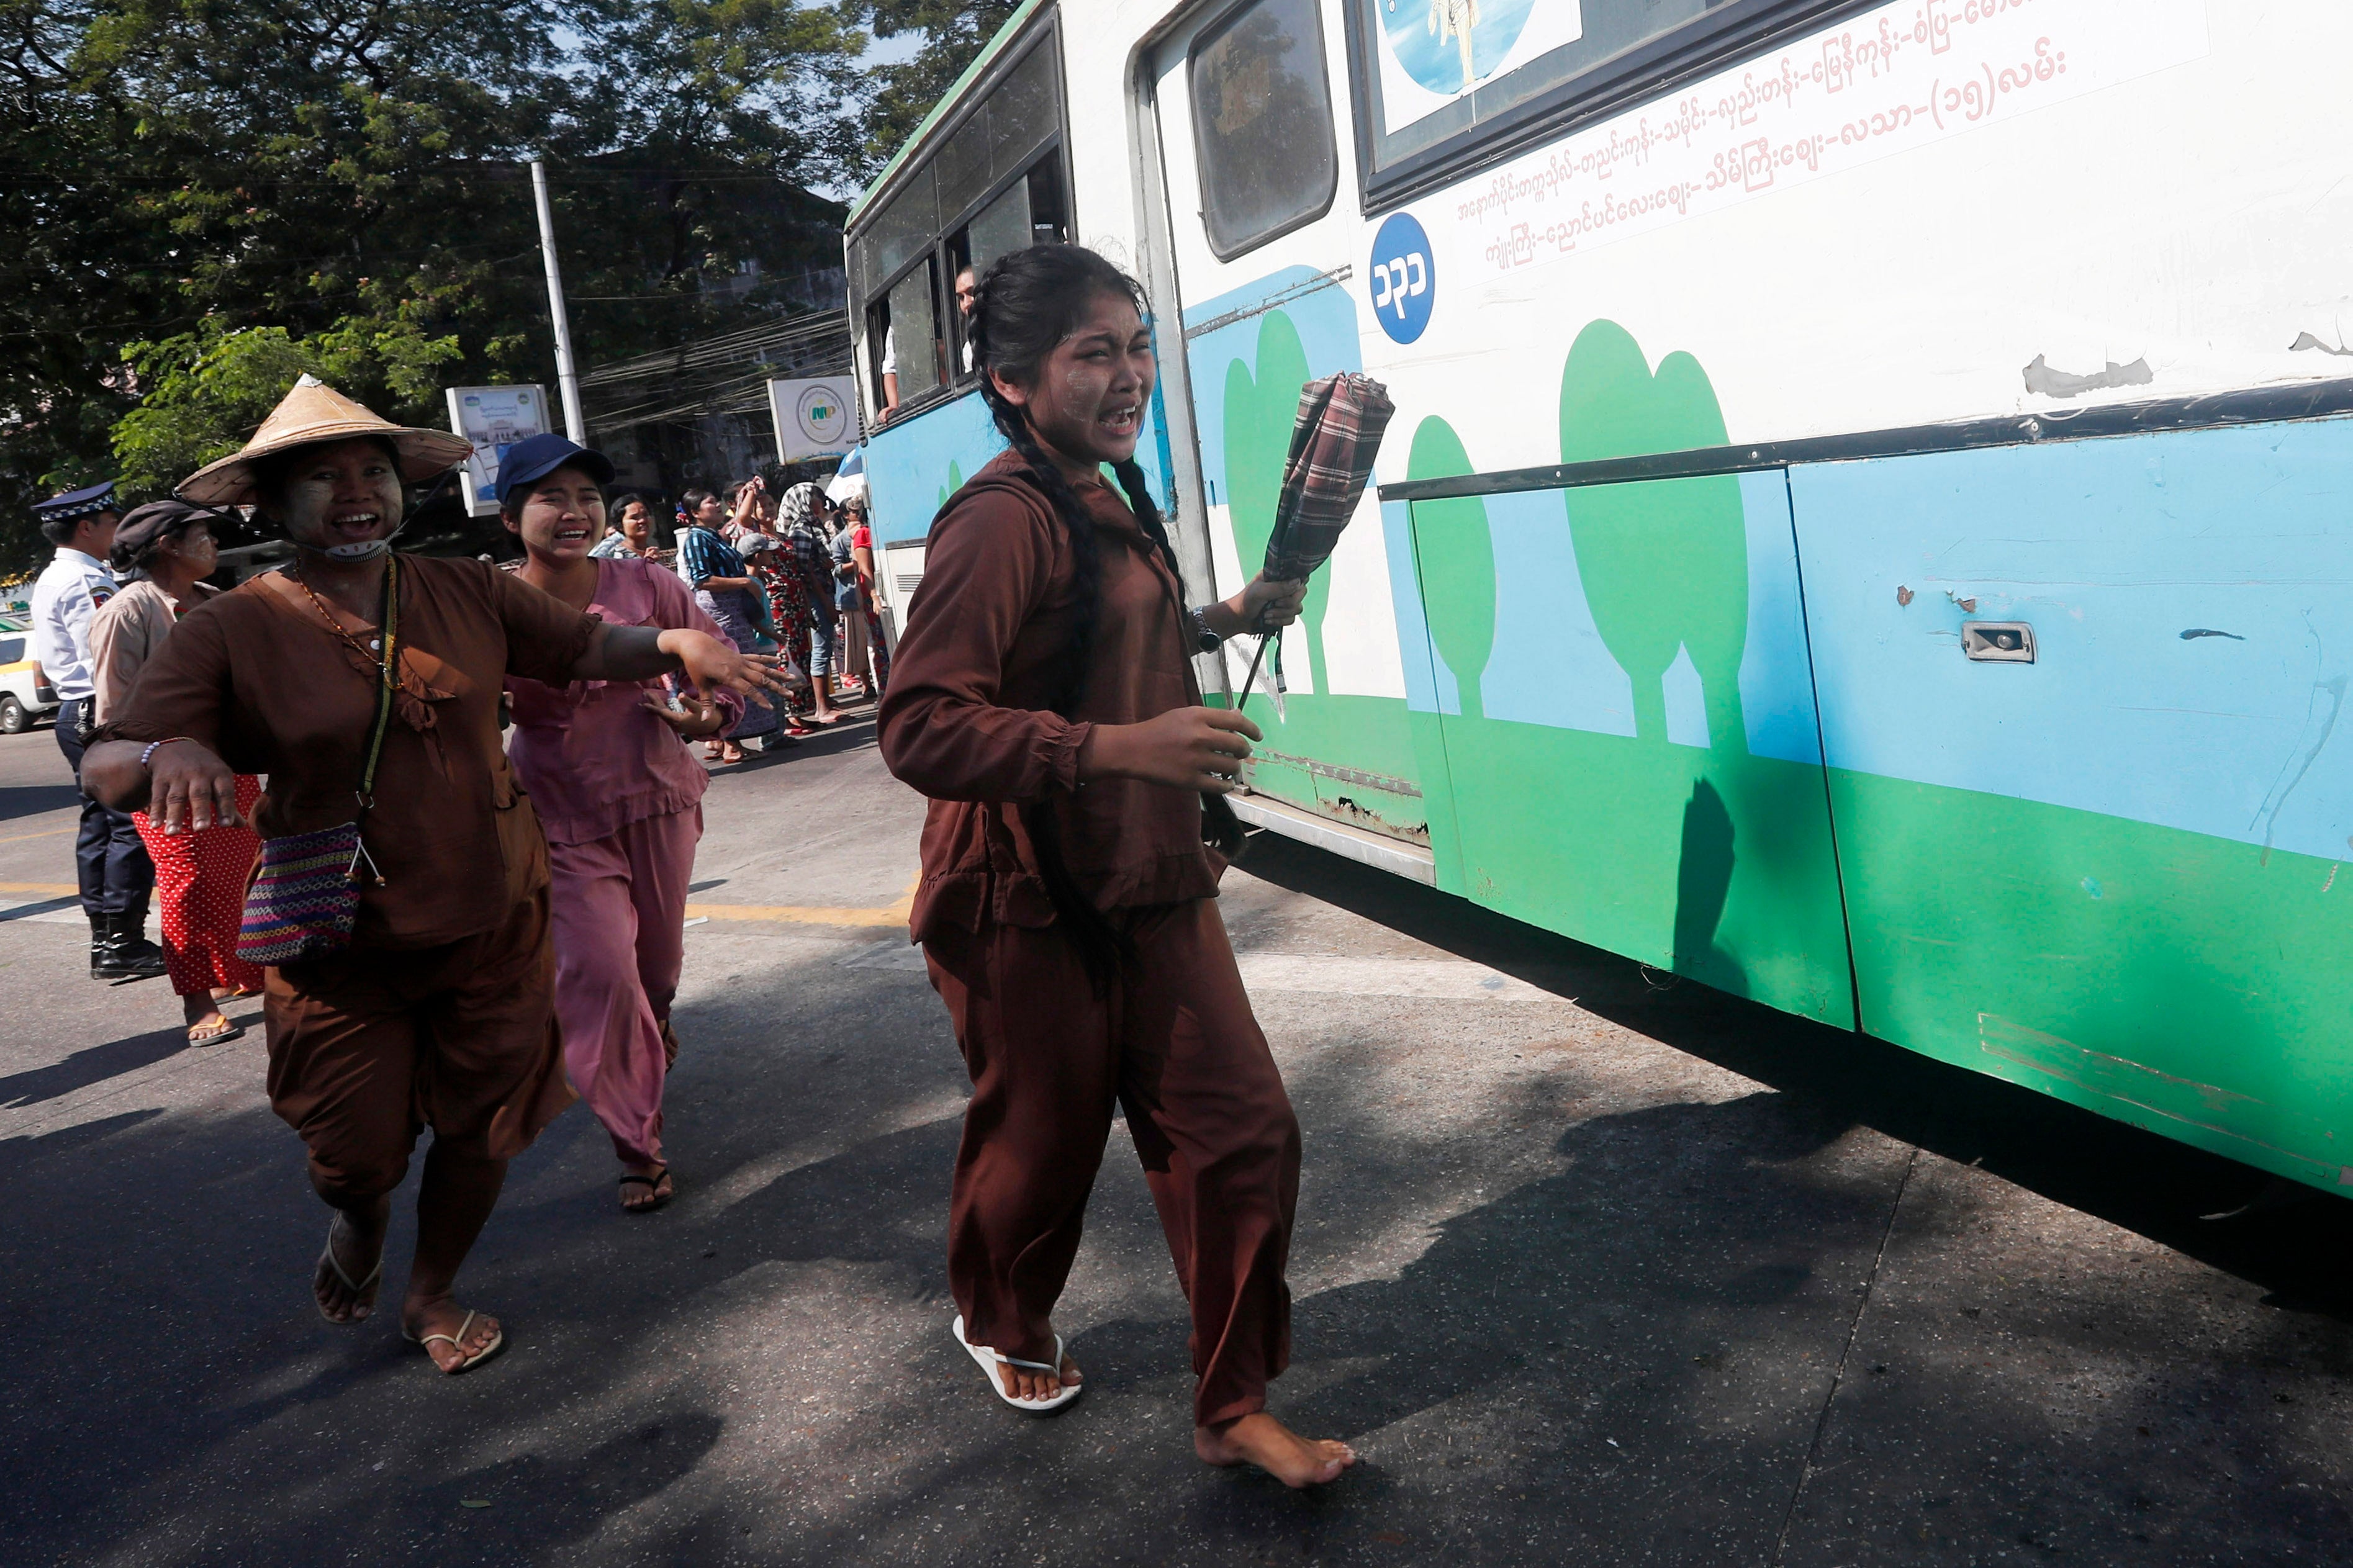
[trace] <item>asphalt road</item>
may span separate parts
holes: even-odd
[[[1090,1374],[1086,1397],[1050,1421],[1006,1411],[950,1340],[942,1266],[945,1187],[965,1085],[942,1011],[902,942],[920,805],[888,778],[863,724],[719,778],[708,804],[668,1122],[681,1195],[657,1216],[619,1215],[607,1141],[577,1109],[520,1160],[462,1288],[507,1322],[511,1350],[478,1374],[445,1380],[396,1335],[392,1313],[339,1331],[311,1310],[306,1282],[324,1229],[294,1137],[266,1108],[261,1038],[188,1050],[164,985],[90,983],[70,882],[71,794],[48,731],[0,740],[0,1559],[10,1564],[623,1563],[2309,1563],[2352,1561],[2353,1210],[2321,1194],[2242,1219],[2200,1220],[2257,1195],[2260,1176],[2043,1100],[1687,985],[1654,986],[1633,966],[1282,841],[1262,839],[1226,886],[1225,914],[1305,1128],[1305,1173],[1293,1273],[1297,1361],[1273,1397],[1295,1426],[1353,1441],[1365,1461],[1338,1485],[1305,1495],[1191,1458],[1183,1310],[1124,1130],[1116,1131],[1060,1326]],[[396,1222],[388,1301],[409,1244]]]

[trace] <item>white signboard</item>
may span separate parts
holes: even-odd
[[[791,463],[848,453],[858,441],[857,395],[853,378],[842,377],[770,381],[768,384],[779,462]]]
[[[472,442],[473,450],[466,464],[466,498],[470,514],[478,516],[497,511],[494,482],[503,451],[525,439],[549,432],[549,407],[543,389],[536,385],[449,388],[447,395],[452,430]]]

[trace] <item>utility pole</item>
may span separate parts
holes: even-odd
[[[567,315],[554,233],[549,191],[543,162],[535,158],[530,163],[554,331],[559,386],[569,440],[586,446],[587,437],[569,333]]]

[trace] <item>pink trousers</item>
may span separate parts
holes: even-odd
[[[663,1036],[682,966],[683,909],[702,821],[700,805],[687,811],[641,819],[600,840],[550,847],[556,974],[555,1002],[567,1077],[609,1133],[619,1159],[628,1163],[661,1164],[662,1096],[667,1067]]]

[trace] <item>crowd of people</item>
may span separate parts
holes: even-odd
[[[1239,712],[1205,706],[1190,661],[1226,637],[1295,620],[1305,584],[1257,579],[1225,601],[1188,606],[1175,550],[1134,454],[1155,371],[1138,288],[1099,255],[1056,244],[1004,256],[970,289],[969,337],[1006,449],[934,519],[924,587],[892,659],[872,614],[872,534],[812,483],[688,491],[668,550],[648,497],[608,498],[616,470],[601,454],[549,435],[505,449],[494,489],[519,564],[396,553],[406,491],[464,458],[462,437],[394,425],[306,375],[245,445],[126,519],[76,500],[46,521],[60,551],[36,601],[73,708],[67,750],[89,801],[80,843],[97,973],[167,968],[197,1043],[233,1034],[217,1002],[259,987],[266,1001],[269,1103],[305,1142],[311,1187],[332,1213],[310,1289],[328,1322],[353,1325],[376,1309],[393,1194],[429,1128],[400,1329],[447,1374],[478,1367],[507,1342],[501,1321],[458,1300],[457,1279],[517,1156],[576,1097],[610,1136],[623,1209],[656,1211],[678,1191],[661,1135],[685,910],[710,769],[840,721],[845,700],[879,696],[878,742],[892,773],[930,799],[911,923],[975,1084],[949,1193],[950,1331],[1006,1405],[1043,1415],[1076,1398],[1084,1380],[1053,1323],[1115,1107],[1126,1114],[1193,1317],[1197,1452],[1211,1464],[1257,1464],[1294,1487],[1332,1481],[1355,1460],[1344,1443],[1299,1437],[1267,1413],[1266,1391],[1291,1354],[1287,1259],[1299,1185],[1300,1131],[1217,911],[1217,883],[1241,835],[1225,799],[1259,731]],[[211,522],[239,507],[295,546],[290,564],[213,594]],[[123,943],[133,895],[114,869],[136,854],[164,895],[166,948],[152,963]]]

